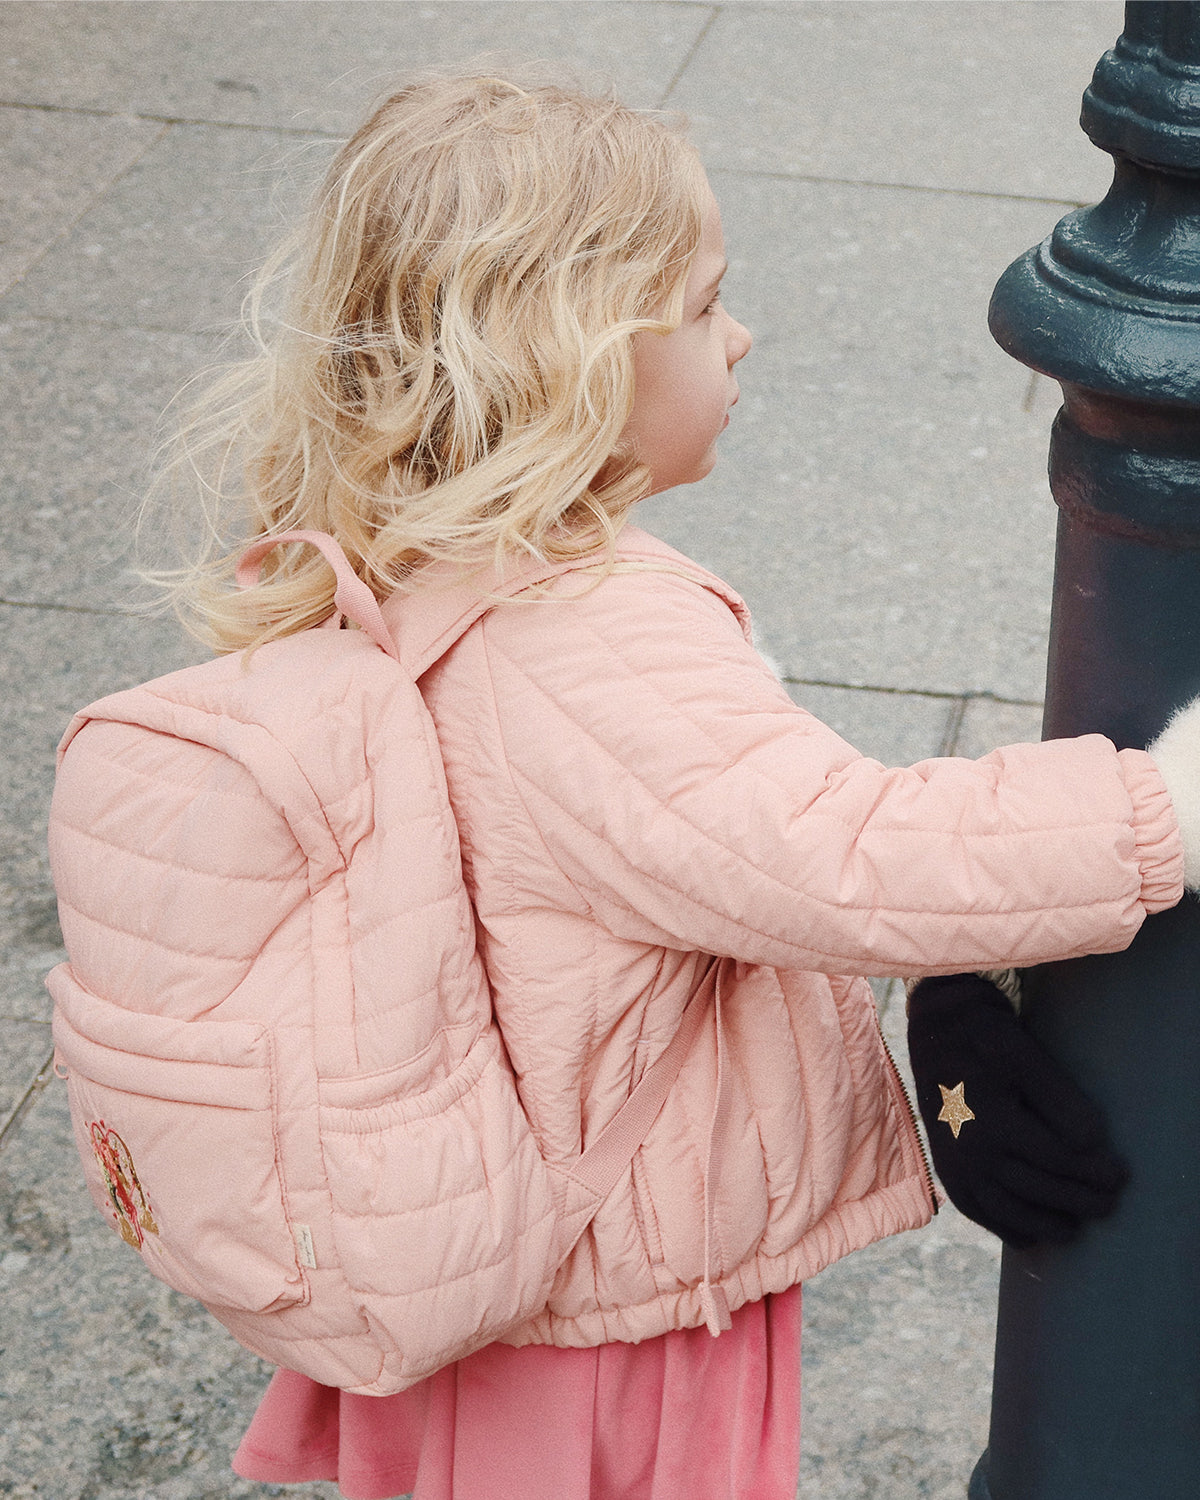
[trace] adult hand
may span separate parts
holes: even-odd
[[[1038,1242],[1064,1243],[1074,1237],[1084,1223],[1112,1211],[1129,1172],[1111,1148],[1102,1115],[1059,1064],[1029,1033],[1001,989],[976,974],[960,974],[923,980],[911,991],[907,1044],[935,1169],[954,1205],[1013,1247],[1026,1248]]]

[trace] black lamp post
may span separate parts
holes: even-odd
[[[1012,265],[996,287],[990,317],[992,333],[1009,354],[1060,381],[1065,399],[1051,437],[1049,477],[1060,514],[1044,733],[1049,737],[1099,731],[1121,746],[1145,746],[1179,704],[1200,692],[1200,3],[1130,3],[1123,36],[1099,63],[1083,102],[1082,128],[1116,160],[1113,186],[1102,204],[1064,217],[1048,240]],[[1065,1249],[1005,1253],[1002,1267],[990,1444],[971,1479],[970,1500],[1195,1500],[1200,1494],[1200,903],[1187,897],[1179,908],[1149,920],[1128,953],[1045,966],[1026,973],[1026,1002],[1031,1025],[1101,1104],[1134,1175],[1117,1214]]]

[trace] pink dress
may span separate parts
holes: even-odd
[[[681,1500],[795,1500],[799,1466],[801,1290],[799,1286],[737,1310],[730,1329],[714,1340],[706,1328],[678,1331],[636,1345],[612,1343],[589,1349],[489,1346],[397,1396],[373,1397],[348,1394],[284,1369],[276,1371],[234,1459],[234,1470],[244,1478],[273,1483],[336,1480],[346,1500],[386,1500],[412,1492],[415,1500]]]

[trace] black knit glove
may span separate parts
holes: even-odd
[[[920,981],[909,999],[908,1044],[919,1104],[937,1173],[955,1207],[1012,1246],[1023,1249],[1039,1242],[1063,1243],[1073,1238],[1085,1221],[1110,1213],[1129,1174],[1112,1151],[1102,1115],[1057,1062],[1028,1032],[1001,989],[974,974],[960,974]]]

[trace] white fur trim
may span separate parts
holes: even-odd
[[[1178,710],[1148,749],[1167,787],[1179,824],[1183,843],[1185,884],[1194,891],[1200,891],[1200,697]]]
[[[780,663],[764,649],[763,643],[753,622],[751,628],[752,645],[773,674],[782,684],[785,679],[784,670]]]

